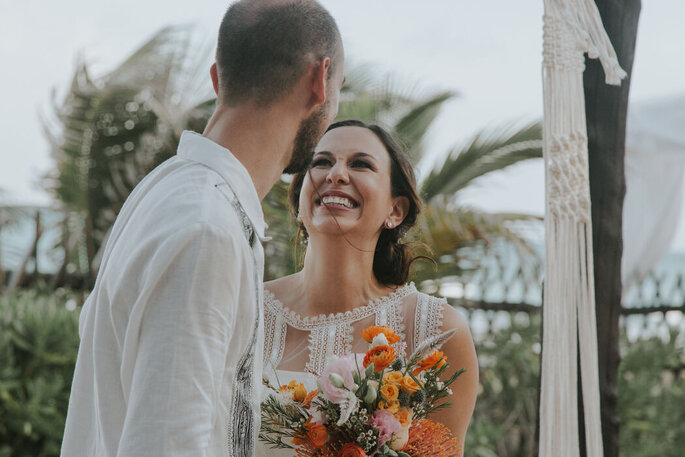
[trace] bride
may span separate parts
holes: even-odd
[[[316,380],[329,358],[353,352],[365,353],[369,346],[361,337],[362,329],[371,325],[389,325],[403,338],[395,346],[398,351],[405,342],[407,355],[425,339],[455,327],[459,331],[441,348],[450,363],[449,371],[467,368],[452,386],[453,394],[447,400],[453,404],[430,417],[446,425],[463,445],[466,432],[474,407],[478,385],[478,366],[473,342],[465,319],[442,299],[419,293],[413,283],[406,283],[410,265],[415,258],[409,245],[401,242],[401,238],[415,223],[421,207],[411,165],[393,138],[382,128],[357,121],[344,121],[332,124],[317,145],[309,172],[295,176],[291,186],[290,204],[300,226],[300,234],[307,243],[303,267],[298,273],[265,283],[265,321],[264,374],[275,387],[295,379],[303,383],[308,391],[316,388]],[[270,449],[262,443],[259,456],[292,456],[294,451]]]

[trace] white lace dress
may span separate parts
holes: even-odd
[[[406,352],[411,352],[416,345],[441,332],[443,307],[447,301],[417,291],[413,283],[408,283],[386,296],[344,313],[306,317],[302,317],[284,305],[268,290],[264,291],[265,329],[264,360],[264,376],[272,385],[277,386],[296,380],[303,383],[308,391],[316,389],[316,380],[332,356],[342,356],[352,352],[365,353],[369,346],[361,337],[361,331],[371,325],[384,325],[392,327],[402,340],[394,345],[399,354],[406,348]],[[260,442],[256,451],[259,457],[293,457],[293,450],[272,449]]]

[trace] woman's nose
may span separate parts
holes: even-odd
[[[343,184],[347,184],[349,181],[349,176],[347,172],[347,168],[343,164],[337,163],[330,170],[327,177],[327,181],[330,183]]]

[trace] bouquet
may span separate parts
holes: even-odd
[[[444,457],[456,455],[460,450],[458,441],[445,426],[427,419],[430,414],[450,404],[438,402],[452,393],[450,386],[464,370],[460,370],[444,381],[439,380],[449,365],[444,354],[437,349],[455,333],[456,329],[434,337],[419,346],[409,358],[398,357],[392,345],[400,340],[392,328],[385,326],[372,326],[363,330],[362,337],[371,344],[367,354],[351,354],[331,360],[317,381],[318,389],[308,392],[301,383],[294,381],[276,388],[267,384],[272,391],[261,405],[262,424],[260,439],[275,448],[291,448],[298,457]]]

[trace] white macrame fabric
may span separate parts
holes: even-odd
[[[579,457],[579,428],[577,408],[578,388],[578,343],[580,343],[580,363],[584,404],[587,456],[602,457],[603,453],[599,405],[600,401],[599,387],[590,201],[587,148],[587,136],[582,75],[584,70],[584,54],[600,59],[605,71],[607,84],[619,84],[625,73],[620,67],[613,49],[604,29],[596,6],[592,0],[544,0],[543,67],[544,117],[543,130],[543,149],[546,179],[546,266],[543,305],[543,346],[541,376],[540,433],[539,457]]]

